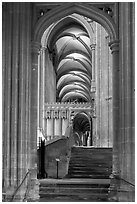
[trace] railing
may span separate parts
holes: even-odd
[[[122,180],[132,186],[134,187],[136,186],[132,183],[131,183],[124,179],[120,177],[117,179]]]
[[[110,176],[110,179],[113,178],[115,179],[125,181],[123,182],[127,183],[132,186],[134,187],[136,186],[132,183],[128,181],[123,178],[122,178],[118,175],[114,175],[114,178],[111,174]]]
[[[27,177],[31,172],[29,169],[21,183],[20,184],[16,189],[13,194],[11,199],[10,202],[14,202],[13,201],[17,193],[25,181]],[[27,189],[25,193],[25,195],[23,201],[26,200],[27,195],[28,191],[28,186]],[[29,182],[28,181],[28,183],[29,183]]]

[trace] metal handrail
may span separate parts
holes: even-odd
[[[28,181],[28,183],[27,187],[23,201],[24,202],[27,200],[27,198],[26,200],[29,190],[29,186],[31,185],[30,182],[31,181]],[[29,177],[29,179],[30,180],[31,177]],[[31,175],[31,172],[30,173]]]
[[[21,183],[20,184],[16,189],[13,194],[10,202],[11,202],[15,199],[14,198],[16,195],[18,191],[26,179],[29,174],[30,174],[30,170],[29,169]]]
[[[136,186],[132,183],[131,183],[124,179],[120,177],[119,176],[119,180],[122,180],[134,187]]]
[[[136,186],[132,183],[126,180],[118,175],[115,175],[114,178],[118,180],[122,180],[130,185],[135,187]],[[111,175],[110,178],[112,178]]]

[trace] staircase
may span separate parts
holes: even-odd
[[[108,179],[111,173],[112,169],[112,148],[101,148],[91,147],[93,148],[85,147],[73,147],[71,151],[71,156],[70,160],[68,173],[67,177],[70,178],[82,178],[101,179]]]
[[[71,156],[69,165],[68,174],[65,178],[61,179],[46,179],[40,180],[40,202],[62,202],[60,201],[67,202],[80,202],[78,201],[87,202],[101,202],[108,201],[108,189],[110,185],[110,181],[109,176],[111,174],[112,158],[112,148],[99,148],[77,147],[72,147]]]

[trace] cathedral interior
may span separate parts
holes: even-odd
[[[2,124],[3,128],[2,151],[2,196],[3,202],[47,202],[74,201],[103,202],[135,202],[135,66],[135,2],[129,2],[16,2],[2,2],[2,106]]]

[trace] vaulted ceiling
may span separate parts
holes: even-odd
[[[90,102],[91,100],[90,90],[92,75],[92,69],[91,58],[92,56],[90,46],[90,39],[87,30],[77,21],[69,16],[59,22],[58,29],[55,27],[53,33],[52,31],[49,40],[49,47],[53,54],[54,52],[53,58],[53,62],[55,70],[56,75],[57,97],[57,101],[62,102],[70,101],[70,102],[74,101],[81,102]]]
[[[90,131],[90,122],[87,116],[84,112],[80,112],[82,113],[77,114],[74,119],[73,124],[73,130],[77,132],[83,132],[83,133],[87,131]]]

